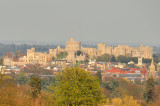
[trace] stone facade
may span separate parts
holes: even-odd
[[[85,48],[81,47],[81,42],[77,41],[76,42],[72,36],[70,39],[70,41],[66,41],[66,43],[65,48],[62,48],[59,46],[58,45],[56,49],[49,49],[49,53],[47,54],[48,53],[35,52],[35,48],[28,49],[27,51],[27,55],[18,59],[20,60],[17,62],[12,61],[12,59],[7,57],[4,60],[5,65],[16,65],[29,64],[33,64],[38,63],[43,65],[47,65],[48,60],[52,58],[52,57],[56,57],[58,53],[63,52],[67,52],[68,54],[68,56],[64,59],[68,61],[66,62],[72,62],[74,65],[76,62],[77,61],[84,61],[86,56],[84,55],[87,54],[89,55],[91,59],[94,57],[100,56],[104,54],[108,54],[113,55],[116,57],[120,55],[134,57],[140,57],[148,59],[151,59],[152,57],[152,47],[146,46],[141,45],[138,49],[138,47],[130,47],[127,45],[119,45],[116,47],[107,46],[107,45],[103,43],[99,43],[97,44],[97,48]],[[76,54],[78,50],[82,52],[82,54],[78,55]]]
[[[4,65],[14,66],[15,65],[19,65],[32,64],[36,64],[47,65],[48,60],[52,58],[52,56],[46,53],[36,52],[35,53],[35,48],[30,48],[32,49],[27,49],[27,55],[19,58],[18,61],[13,61],[13,59],[8,57],[5,57],[4,60]]]
[[[66,41],[65,51],[69,52],[72,51],[77,51],[81,50],[81,42],[77,41],[76,42],[72,36],[70,39],[70,41]]]
[[[85,48],[81,47],[81,42],[77,41],[76,42],[72,36],[70,40],[71,41],[66,41],[66,44],[64,49],[60,48],[59,46],[55,49],[50,49],[50,52],[49,52],[51,55],[56,56],[57,53],[66,51],[68,53],[67,60],[69,62],[74,62],[75,64],[75,61],[84,61],[85,57],[84,53],[85,54],[89,54],[90,58],[91,58],[103,55],[103,54],[107,54],[114,55],[116,57],[120,56],[120,55],[132,57],[141,57],[146,59],[150,59],[152,58],[152,54],[153,48],[148,46],[143,46],[142,44],[139,48],[137,47],[130,47],[127,45],[119,45],[116,47],[107,46],[107,45],[103,43],[99,43],[97,44],[97,48]],[[82,51],[84,54],[80,56],[75,55],[76,51]]]
[[[50,55],[46,53],[36,52],[35,53],[35,48],[30,48],[32,49],[27,49],[27,56],[25,61],[29,64],[35,64],[36,63],[46,65],[47,61],[52,57]]]
[[[83,54],[79,55],[81,56],[76,55],[77,50],[78,51],[81,51],[82,50],[81,46],[81,42],[77,41],[76,42],[72,36],[70,39],[70,41],[66,41],[66,44],[64,49],[60,48],[59,46],[55,49],[51,49],[50,48],[49,53],[51,56],[55,56],[56,58],[56,54],[60,53],[61,52],[67,52],[68,54],[66,59],[68,63],[69,62],[70,62],[74,64],[77,62],[75,61],[84,61],[85,59],[85,55]]]
[[[58,45],[56,49],[49,49],[49,54],[52,56],[56,57],[57,54],[61,52],[65,52],[65,49],[64,49],[59,46]]]
[[[142,44],[139,48],[137,47],[130,47],[127,45],[119,45],[116,47],[106,46],[105,44],[101,43],[99,44],[97,44],[97,54],[96,56],[102,55],[105,54],[115,55],[113,56],[118,57],[120,55],[134,57],[142,57],[147,59],[151,59],[152,58],[152,54],[153,48],[148,46],[145,46],[145,48]]]
[[[138,57],[138,66],[142,66],[143,64],[143,60],[142,62],[143,58],[142,57]]]

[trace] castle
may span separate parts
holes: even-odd
[[[6,56],[4,59],[3,64],[6,65],[10,66],[19,65],[32,64],[36,64],[37,63],[43,65],[47,65],[47,63],[51,57],[50,55],[46,53],[37,52],[36,53],[35,48],[30,48],[32,49],[27,49],[27,55],[19,58],[18,61],[13,61],[13,58],[9,57]]]
[[[52,57],[56,57],[58,53],[65,52],[69,53],[68,54],[66,58],[63,59],[68,61],[66,62],[70,62],[74,64],[77,62],[75,61],[84,61],[86,56],[86,54],[88,54],[91,60],[94,57],[100,56],[104,54],[108,54],[113,55],[116,57],[120,56],[120,55],[132,57],[141,57],[146,59],[150,59],[152,58],[152,54],[153,48],[148,46],[143,46],[142,44],[139,48],[137,47],[130,47],[127,45],[119,45],[116,47],[107,46],[107,45],[103,43],[99,43],[97,44],[97,48],[84,48],[81,46],[81,42],[77,41],[76,42],[72,36],[70,39],[70,41],[66,41],[66,43],[65,48],[62,48],[59,46],[58,45],[56,49],[49,49],[49,53],[47,53],[35,52],[35,48],[28,49],[27,51],[27,55],[18,59],[20,60],[17,62],[12,61],[12,59],[5,57],[4,60],[4,65],[18,65],[31,64],[38,63],[43,65],[47,65],[47,63]],[[77,55],[77,51],[81,51],[83,53],[79,55]]]
[[[60,48],[60,46],[59,46],[55,49],[51,49],[49,50],[49,54],[53,55],[51,56],[56,56],[57,53],[58,55],[58,53],[66,51],[68,53],[67,60],[67,61],[71,62],[70,61],[74,62],[72,61],[84,61],[84,56],[78,57],[75,55],[76,51],[81,51],[85,54],[82,55],[89,54],[90,58],[91,58],[103,55],[104,54],[114,55],[116,57],[120,56],[120,55],[132,57],[141,57],[146,59],[150,59],[152,58],[152,54],[153,48],[148,46],[143,46],[142,44],[139,48],[137,47],[130,47],[127,45],[119,45],[116,47],[107,46],[107,45],[103,43],[99,43],[97,44],[97,48],[84,48],[81,46],[81,42],[77,41],[75,41],[73,37],[71,37],[69,42],[68,40],[66,43],[65,49]]]

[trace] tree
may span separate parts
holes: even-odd
[[[102,83],[102,76],[100,71],[96,71],[98,72],[95,74],[98,78],[100,86]]]
[[[68,53],[66,52],[61,52],[57,54],[57,59],[62,59],[67,57]]]
[[[145,93],[144,94],[144,99],[145,99],[147,103],[152,102],[154,99],[154,94],[155,96],[154,92],[155,94],[155,88],[154,79],[155,78],[151,77],[146,81]]]
[[[96,105],[102,102],[104,98],[104,96],[103,95],[96,76],[91,76],[89,72],[87,72],[84,70],[80,68],[76,67],[69,67],[67,68],[57,75],[58,84],[55,89],[54,94],[55,94],[55,98],[59,105],[66,105],[70,106],[74,105]]]
[[[14,83],[13,79],[10,80],[12,81],[6,82],[5,83],[2,87],[1,85],[0,91],[0,95],[1,93],[0,98],[0,102],[1,106],[16,106],[17,102],[16,100],[18,96],[17,97],[18,93],[19,90],[17,89],[19,89]]]
[[[137,68],[135,64],[127,64],[127,67],[130,68]]]
[[[35,100],[41,92],[41,87],[42,89],[41,83],[41,79],[40,81],[39,77],[35,76],[31,78],[30,84],[29,84],[32,88],[31,87],[32,91],[31,94],[33,99]]]
[[[112,55],[111,62],[117,62],[116,59],[114,55]]]
[[[85,54],[86,58],[87,59],[91,58],[90,57],[88,53]],[[94,60],[94,57],[93,58]]]
[[[117,61],[123,63],[128,63],[130,61],[134,61],[132,62],[138,63],[138,58],[136,57],[129,57],[121,55],[120,54],[117,58]]]
[[[89,60],[87,59],[85,59],[84,62],[86,64],[88,64]]]
[[[76,55],[79,56],[82,54],[83,54],[83,52],[79,50],[79,51],[76,52]]]
[[[151,63],[151,59],[144,59],[143,57],[143,61],[142,59],[143,63]]]
[[[3,62],[4,58],[0,58],[0,65],[3,66]]]
[[[55,59],[55,57],[52,57],[52,61],[56,60]]]
[[[137,85],[132,83],[130,83],[130,81],[126,79],[116,78],[118,79],[114,78],[107,79],[109,78],[105,79],[104,80],[102,86],[106,89],[110,91],[109,97],[111,98],[120,97],[118,98],[123,98],[126,96],[124,95],[133,96],[133,98],[139,99],[143,99],[142,86]]]
[[[125,56],[121,55],[117,57],[117,61],[123,63],[128,63],[130,60]]]
[[[138,102],[131,96],[125,96],[124,99],[118,98],[116,98],[112,99],[112,104],[115,106],[140,106],[140,104],[138,104]]]
[[[157,63],[159,62],[158,56],[154,54],[153,57],[154,62]]]
[[[110,98],[115,97],[119,96],[118,95],[116,91],[116,89],[119,85],[119,82],[114,80],[112,81],[108,81],[103,83],[103,87],[108,90],[110,91]]]
[[[42,89],[46,90],[47,89],[48,91],[47,86],[48,86],[53,83],[54,85],[55,83],[55,77],[47,77],[49,78],[45,78],[41,79],[41,81]]]
[[[21,72],[17,78],[16,81],[17,79],[18,84],[23,85],[21,84],[26,84],[28,82],[28,78],[26,76],[24,72]]]
[[[108,54],[103,54],[105,55],[99,56],[97,57],[97,61],[108,62],[111,60],[112,56]]]

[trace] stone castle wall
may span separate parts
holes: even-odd
[[[81,51],[86,54],[90,54],[89,55],[91,58],[103,55],[103,54],[107,54],[114,55],[116,57],[120,56],[120,55],[132,57],[142,57],[147,59],[151,59],[152,58],[152,54],[153,48],[148,46],[143,46],[142,44],[139,48],[137,47],[130,47],[127,45],[119,45],[116,47],[107,46],[107,45],[103,43],[99,43],[97,44],[97,48],[85,48],[81,47],[81,42],[77,41],[76,41],[72,38],[71,37],[70,41],[66,41],[66,44],[65,49],[53,49],[49,51],[54,51],[49,53],[54,54],[54,57],[55,55],[56,57],[55,53],[56,54],[62,51],[64,52],[65,50],[68,54],[67,59],[70,63],[71,60],[72,62],[77,60],[80,61],[80,60],[82,61],[85,59],[80,59],[77,57],[78,59],[76,59],[75,52],[77,51]]]
[[[90,57],[91,58],[103,55],[104,54],[108,54],[113,55],[116,57],[120,55],[134,57],[142,57],[147,59],[151,59],[152,58],[152,54],[153,48],[148,46],[143,46],[142,44],[139,48],[137,47],[130,47],[127,45],[119,45],[116,47],[107,46],[107,45],[103,43],[99,43],[97,44],[97,48],[85,48],[81,47],[81,42],[77,41],[76,41],[72,38],[71,37],[70,41],[66,41],[66,45],[64,49],[59,46],[58,45],[56,49],[49,49],[49,54],[45,53],[37,52],[35,52],[35,48],[27,49],[27,56],[21,57],[19,60],[19,64],[33,64],[37,63],[45,65],[47,64],[48,60],[52,58],[54,56],[55,58],[57,54],[61,52],[67,52],[68,54],[67,58],[66,58],[68,62],[70,62],[74,63],[77,61],[84,61],[85,59],[85,54],[88,54]],[[12,59],[6,58],[5,57],[4,62],[7,65],[14,64],[18,64],[18,62],[13,62]],[[84,54],[77,56],[76,53],[78,51],[82,51]]]

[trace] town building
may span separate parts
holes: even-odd
[[[27,55],[19,58],[18,61],[14,61],[12,57],[6,57],[8,56],[5,57],[3,62],[5,66],[6,65],[11,66],[19,65],[32,64],[36,64],[47,65],[47,62],[52,58],[49,54],[40,52],[36,52],[35,49],[36,48],[30,48],[32,49],[27,49]]]
[[[155,67],[154,62],[152,57],[152,63],[151,61],[150,69],[148,75],[148,77],[152,77],[155,78],[156,76],[155,71]]]

